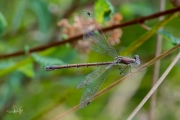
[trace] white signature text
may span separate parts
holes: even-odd
[[[14,105],[13,106],[14,109],[11,111],[7,110],[8,113],[17,113],[21,114],[23,110],[22,107],[24,106],[20,106],[19,108]]]

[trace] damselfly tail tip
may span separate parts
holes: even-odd
[[[45,69],[47,71],[55,70],[51,67],[53,66],[46,66]]]

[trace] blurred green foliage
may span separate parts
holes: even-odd
[[[158,33],[168,40],[170,40],[172,43],[173,44],[175,45],[180,44],[180,39],[173,36],[170,32],[162,30],[159,30]]]
[[[112,16],[114,13],[114,8],[112,4],[107,0],[97,0],[94,6],[95,16],[96,20],[101,23],[104,21],[109,21]]]
[[[7,23],[2,13],[0,11],[0,36],[5,29],[6,29],[7,25]]]
[[[69,38],[69,36],[64,37],[62,31],[62,27],[57,27],[58,21],[65,18],[73,23],[76,15],[85,9],[90,11],[94,10],[95,18],[102,24],[107,21],[116,13],[121,13],[124,22],[126,21],[158,12],[159,4],[156,0],[148,1],[140,1],[126,2],[111,0],[91,0],[93,1],[83,0],[78,1],[70,0],[15,0],[10,2],[6,0],[1,0],[0,5],[0,55],[11,53],[22,50],[27,54],[13,57],[4,59],[0,59],[0,119],[4,120],[19,119],[17,120],[38,119],[42,119],[47,120],[52,119],[72,108],[79,103],[82,94],[85,89],[79,90],[75,89],[79,82],[87,75],[97,68],[95,67],[67,69],[46,72],[45,66],[57,64],[70,64],[91,62],[112,61],[111,57],[98,54],[92,51],[86,52],[78,46],[77,41],[72,43],[68,43],[30,54],[29,50],[35,47],[46,45],[57,41],[61,41],[65,38]],[[67,115],[62,119],[71,120],[87,120],[95,119],[102,120],[109,120],[126,119],[148,92],[151,87],[154,69],[153,66],[137,74],[93,101],[90,105],[85,108],[76,111]],[[179,115],[180,103],[179,96],[180,72],[180,63],[177,63],[159,88],[157,96],[157,101],[155,109],[155,115],[158,120],[180,119]],[[136,54],[140,55],[141,65],[154,58],[157,39],[155,33],[162,35],[166,39],[163,39],[162,50],[165,51],[171,48],[175,45],[179,43],[180,36],[179,31],[180,26],[179,21],[179,17],[175,17],[165,25],[163,30],[157,31],[152,27],[161,23],[156,19],[146,21],[146,25],[152,28],[153,34],[147,39],[131,53],[128,52],[127,56],[132,57]],[[126,52],[137,39],[142,36],[151,35],[143,28],[139,24],[121,28],[123,32],[120,43],[114,46],[118,53]],[[106,87],[121,78],[117,66],[110,74],[102,86],[101,89]],[[164,72],[178,52],[176,51],[161,60],[160,75]],[[148,101],[133,119],[140,119],[143,114],[148,120],[148,116],[150,103]],[[23,106],[23,111],[21,114],[15,113],[8,113],[7,110],[13,110],[13,104],[18,107]],[[165,9],[170,9],[174,7],[167,1]]]
[[[155,8],[153,9],[151,8],[151,4],[147,2],[137,2],[134,4],[127,2],[127,3],[120,5],[119,9],[123,15],[126,19],[132,19],[135,15],[136,17],[141,16],[146,16],[147,14],[154,13],[154,12],[158,10],[155,10],[159,8]]]

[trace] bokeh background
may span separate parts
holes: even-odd
[[[29,53],[29,49],[61,41],[82,34],[82,29],[78,19],[79,13],[85,10],[91,12],[102,28],[110,26],[159,12],[161,1],[153,0],[94,0],[15,0],[11,1],[5,0],[0,0],[0,55],[8,54],[23,50],[26,54],[11,56],[0,59],[0,120],[16,120],[39,119],[47,120],[52,119],[72,108],[79,103],[82,94],[84,89],[77,90],[76,87],[81,80],[92,71],[96,69],[96,67],[64,69],[46,72],[45,66],[50,65],[68,64],[92,62],[101,62],[114,60],[111,57],[99,54],[89,50],[89,46],[86,45],[83,40],[78,40],[60,45],[56,45],[47,49],[37,52]],[[71,120],[123,120],[127,118],[148,92],[152,85],[154,66],[150,67],[128,79],[99,97],[88,106],[68,114],[63,118],[58,119]],[[180,61],[173,68],[159,88],[158,88],[155,108],[153,109],[154,119],[161,120],[180,119]],[[109,42],[114,46],[118,53],[128,47],[133,42],[147,31],[139,24],[129,26],[108,31],[105,34]],[[126,56],[132,57],[137,53],[140,57],[142,65],[155,57],[156,47],[157,35],[154,35],[134,51]],[[176,17],[164,26],[164,30],[169,31],[173,37],[179,38],[180,18]],[[117,66],[110,74],[100,89],[104,88],[123,77],[119,73]],[[150,109],[150,101],[148,101],[141,109],[133,120],[140,120],[149,119]],[[176,51],[161,60],[160,71],[160,75],[165,71],[178,52]],[[174,46],[171,41],[163,38],[162,43],[162,51],[168,50]],[[18,108],[22,106],[23,111],[21,114],[17,113],[8,113],[7,110],[13,110],[13,105],[17,106]],[[146,21],[145,24],[151,28],[158,23],[158,18]],[[174,0],[165,0],[165,10],[174,8],[174,4],[170,3]]]

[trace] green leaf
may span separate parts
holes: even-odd
[[[20,24],[21,24],[22,18],[25,12],[25,10],[27,7],[27,0],[22,0],[24,1],[20,1],[19,5],[18,3],[16,8],[15,11],[11,25],[14,30],[15,28],[15,30],[19,28]]]
[[[2,40],[1,42],[0,40],[0,53],[2,54],[8,52],[7,49],[7,48],[11,48],[13,46],[8,45],[10,44],[4,41],[6,40]]]
[[[2,69],[2,70],[11,66],[15,64],[13,61],[9,60],[1,60],[0,63],[0,69]]]
[[[24,76],[21,72],[17,71],[14,71],[10,74],[9,74],[7,82],[8,82],[9,93],[10,92],[15,94],[19,94],[19,93],[22,88],[21,84],[24,77]]]
[[[2,70],[0,70],[0,76],[2,76],[6,75],[15,70],[16,70],[21,67],[33,62],[33,58],[32,57],[28,57],[14,64],[9,67],[6,68]],[[0,78],[0,80],[1,80],[1,79]]]
[[[114,8],[111,3],[107,0],[97,0],[97,2],[95,4],[94,11],[96,20],[101,23],[105,20],[106,21],[108,21],[110,19],[114,12]]]
[[[7,25],[7,24],[6,20],[1,12],[0,13],[0,36],[5,29],[6,29]]]
[[[36,15],[37,18],[40,31],[44,32],[42,33],[47,33],[49,30],[51,22],[51,15],[48,9],[47,3],[46,5],[43,1],[39,0],[30,0],[31,5],[30,3],[32,9]]]
[[[60,64],[64,64],[64,62],[58,59],[48,57],[44,57],[34,53],[33,52],[32,56],[36,62],[43,66],[51,65]]]
[[[177,38],[173,36],[170,32],[163,30],[159,30],[157,33],[161,35],[166,39],[171,41],[173,45],[175,45],[180,44],[180,39]]]
[[[34,64],[31,63],[27,64],[23,66],[18,68],[18,70],[25,74],[26,76],[30,77],[34,77],[34,72],[33,65]]]

